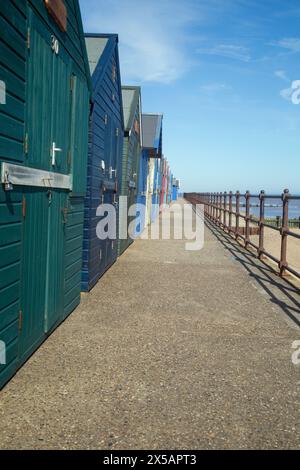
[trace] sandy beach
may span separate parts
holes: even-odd
[[[266,250],[278,258],[280,258],[281,240],[280,233],[274,230],[265,227],[265,240],[264,245]],[[293,268],[300,272],[300,240],[290,236],[288,239],[288,245],[287,254],[288,264]],[[251,241],[256,244],[258,244],[258,236],[252,236]],[[294,229],[289,229],[296,233],[300,234],[300,229]]]
[[[281,242],[281,236],[279,231],[275,230],[265,227],[264,244],[265,249],[272,255],[279,259],[280,258]],[[288,239],[287,254],[288,265],[299,272],[300,272],[300,240],[289,235]],[[250,237],[252,242],[257,245],[259,244],[259,239],[258,235],[254,235]],[[300,234],[300,228],[290,228],[290,231],[295,233]],[[245,221],[241,218],[239,223],[240,227],[245,227]],[[232,221],[232,225],[235,226],[235,217],[233,214]],[[251,224],[252,227],[257,227],[257,224]]]

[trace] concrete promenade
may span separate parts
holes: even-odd
[[[255,449],[300,448],[300,366],[292,363],[292,343],[300,338],[300,300],[299,291],[273,274],[269,267],[259,262],[218,229],[206,227],[204,248],[198,252],[185,251],[185,241],[136,241],[106,274],[90,294],[84,295],[80,306],[50,337],[0,393],[0,449]]]

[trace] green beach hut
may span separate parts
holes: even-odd
[[[142,147],[141,98],[141,91],[140,87],[130,86],[122,86],[122,92],[124,119],[124,139],[122,165],[122,175],[120,196],[123,196],[126,206],[124,212],[124,217],[120,217],[120,235],[123,234],[119,241],[118,250],[120,256],[128,247],[133,241],[128,232],[130,222],[134,219],[135,215],[128,216],[128,210],[137,202],[137,198],[139,171]]]
[[[0,345],[2,349],[0,365],[0,387],[4,385],[20,366],[53,330],[80,302],[81,269],[83,228],[83,202],[86,190],[89,103],[91,94],[90,75],[78,0],[33,0],[23,1],[8,0],[0,2],[0,81],[2,85],[2,97],[0,105],[0,154],[1,176],[0,199]]]

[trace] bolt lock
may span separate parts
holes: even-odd
[[[13,185],[9,179],[9,175],[8,172],[5,172],[4,185],[4,190],[8,192],[9,191],[13,191]]]

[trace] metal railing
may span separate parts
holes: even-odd
[[[287,258],[287,245],[289,236],[300,240],[300,234],[289,229],[293,226],[289,217],[289,205],[290,201],[296,200],[300,201],[300,196],[294,196],[289,193],[289,190],[285,190],[281,195],[271,195],[267,194],[263,191],[256,195],[252,194],[248,191],[244,194],[239,192],[197,193],[185,193],[184,198],[192,204],[200,204],[204,205],[204,212],[206,217],[236,239],[243,241],[245,248],[252,247],[256,252],[259,259],[267,257],[278,265],[280,276],[288,272],[300,279],[300,272],[289,266]],[[280,243],[280,257],[278,258],[265,249],[265,227],[279,232],[281,238]],[[279,224],[270,222],[265,216],[266,200],[280,200],[282,201],[282,216]],[[258,218],[251,214],[251,207],[257,207],[259,211]],[[254,243],[251,239],[252,235],[258,235],[258,244]],[[258,204],[252,205],[250,201],[254,199],[258,200]],[[243,220],[244,225],[240,225]],[[244,207],[244,211],[240,209]]]

